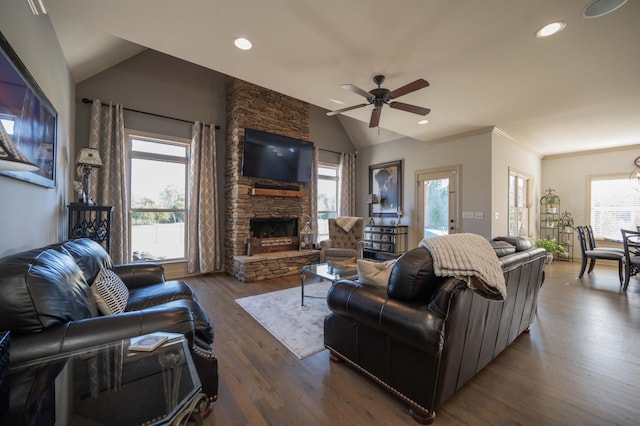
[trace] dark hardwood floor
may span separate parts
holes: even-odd
[[[593,273],[578,281],[579,262],[555,262],[546,267],[546,281],[541,290],[537,316],[529,334],[524,334],[438,410],[435,425],[624,425],[640,424],[640,279],[633,278],[626,293],[620,290],[616,268],[598,264]],[[219,361],[220,385],[219,398],[205,425],[417,425],[408,415],[404,404],[377,385],[346,365],[330,363],[326,350],[302,360],[298,359],[233,301],[237,298],[300,285],[298,276],[258,283],[241,283],[226,275],[215,275],[188,278],[215,326],[215,348]]]

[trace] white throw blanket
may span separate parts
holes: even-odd
[[[361,217],[351,217],[343,216],[335,219],[337,225],[341,228],[346,232],[348,233]]]
[[[436,276],[452,276],[465,281],[470,289],[489,299],[502,300],[506,298],[506,286],[503,273],[498,259],[490,243],[483,237],[476,234],[462,233],[424,239],[419,245],[429,250],[433,258],[434,272]]]

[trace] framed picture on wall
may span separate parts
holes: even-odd
[[[372,205],[372,215],[375,217],[397,217],[402,210],[402,160],[389,162],[369,166],[369,194],[376,194],[379,202]]]
[[[39,185],[51,188],[55,187],[56,141],[57,112],[0,31],[0,122],[16,147],[24,156],[39,168],[34,171],[0,171],[0,174]]]

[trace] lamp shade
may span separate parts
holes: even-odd
[[[0,171],[31,171],[36,170],[39,168],[26,158],[17,148],[6,131],[3,125],[0,122]]]
[[[82,148],[77,157],[76,162],[77,165],[89,166],[97,168],[102,167],[103,164],[101,160],[100,155],[97,149],[93,148],[88,148],[84,147],[86,148]]]
[[[370,204],[379,204],[379,200],[377,194],[369,194],[368,196],[367,203]]]

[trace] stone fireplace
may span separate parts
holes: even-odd
[[[258,187],[271,188],[284,184],[278,181],[242,176],[242,156],[244,145],[244,131],[246,127],[309,141],[309,105],[304,102],[229,76],[226,79],[226,146],[225,171],[225,271],[242,281],[251,281],[299,273],[301,265],[317,263],[318,253],[298,251],[298,218],[309,213],[309,185],[305,183],[299,184],[299,190],[258,190]],[[264,246],[265,252],[257,254],[253,243],[251,256],[247,256],[247,243],[258,235],[251,235],[252,220],[277,219],[295,219],[295,236],[287,236],[292,240],[285,244],[286,236],[265,237],[280,239],[267,242],[273,246]],[[251,273],[246,272],[247,265],[251,265]]]

